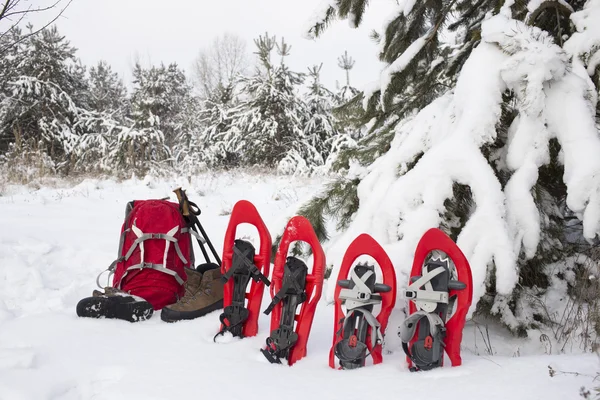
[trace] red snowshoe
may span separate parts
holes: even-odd
[[[335,324],[333,342],[329,358],[329,364],[331,368],[335,368],[335,358],[339,360],[339,369],[355,369],[365,366],[367,356],[371,355],[374,364],[382,363],[382,345],[388,319],[396,301],[396,278],[392,262],[383,248],[369,234],[361,234],[350,245],[344,256],[341,268],[338,275],[337,284],[334,295],[335,303]],[[376,283],[375,267],[366,263],[357,265],[350,271],[352,265],[356,259],[363,255],[368,255],[374,258],[381,269],[383,274],[383,283]],[[376,318],[373,314],[374,305],[382,305]],[[342,309],[342,303],[347,311],[346,316]]]
[[[260,350],[270,362],[281,364],[281,359],[285,359],[290,366],[307,355],[307,343],[316,307],[321,296],[325,267],[325,255],[311,224],[307,219],[301,216],[296,216],[290,220],[284,232],[276,255],[270,291],[273,300],[265,311],[265,315],[271,314],[271,335],[266,341],[266,347]],[[308,274],[308,268],[304,262],[298,258],[291,256],[287,256],[290,244],[296,241],[302,241],[308,243],[311,247],[314,261],[312,271]],[[299,306],[301,311],[296,313]]]
[[[411,371],[429,370],[443,366],[444,350],[445,350],[453,366],[461,365],[460,346],[467,313],[471,304],[473,295],[471,270],[466,258],[457,245],[441,230],[434,228],[426,232],[417,246],[410,277],[410,284],[403,294],[410,300],[409,315],[401,326],[399,332],[409,367]],[[431,253],[435,251],[440,254]]]
[[[272,241],[268,230],[253,204],[241,199],[233,208],[224,241],[223,252],[223,260],[221,268],[222,278],[224,285],[223,313],[220,315],[221,327],[214,339],[228,331],[235,337],[254,337],[258,331],[258,319],[265,285],[270,285],[268,278],[270,267],[270,256]],[[239,239],[235,239],[237,226],[244,223],[251,224],[257,228],[260,238],[260,253],[255,255],[255,248],[250,242]],[[250,291],[246,292],[251,279]]]

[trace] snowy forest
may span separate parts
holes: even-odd
[[[175,171],[186,176],[204,170],[261,167],[292,175],[323,175],[331,179],[326,190],[301,206],[297,212],[309,218],[327,249],[333,275],[347,246],[360,232],[367,232],[383,245],[403,273],[409,271],[415,244],[429,227],[440,227],[455,240],[472,264],[476,307],[470,314],[496,318],[515,334],[551,341],[565,348],[574,344],[593,351],[600,341],[600,253],[598,237],[600,225],[600,0],[398,0],[396,9],[372,35],[379,48],[379,58],[386,66],[367,88],[352,87],[352,68],[361,56],[343,48],[339,53],[339,88],[326,88],[320,80],[321,65],[308,65],[304,71],[292,71],[285,62],[294,47],[276,35],[265,33],[247,45],[231,35],[217,36],[212,47],[202,50],[191,72],[175,64],[135,65],[130,90],[106,62],[83,66],[74,48],[55,25],[33,34],[34,26],[14,27],[0,35],[0,164],[6,178],[24,182],[43,174],[65,176],[98,174],[128,177]],[[305,35],[316,41],[338,19],[358,28],[369,9],[369,0],[326,0],[307,26]]]
[[[341,150],[356,145],[360,130],[350,128],[350,116],[334,117],[332,110],[358,92],[350,86],[349,75],[355,61],[346,53],[340,56],[339,63],[345,84],[333,92],[320,83],[320,65],[311,66],[304,72],[291,71],[284,61],[292,49],[284,40],[268,34],[255,39],[253,55],[240,38],[229,34],[216,37],[212,46],[202,51],[190,74],[175,63],[145,66],[138,62],[133,66],[131,91],[105,61],[99,61],[97,65],[84,66],[77,57],[77,51],[54,25],[36,34],[30,25],[23,30],[16,27],[1,37],[0,96],[0,150],[2,162],[15,178],[27,180],[31,174],[57,174],[63,176],[85,173],[128,175],[158,174],[173,171],[190,174],[205,168],[259,167],[274,168],[284,174],[305,174],[326,173]]]

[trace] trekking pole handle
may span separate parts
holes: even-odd
[[[182,205],[182,213],[185,217],[189,217],[190,213],[189,208],[189,204],[186,197],[184,192],[180,186],[179,188],[175,189],[174,192],[178,198],[178,202]]]

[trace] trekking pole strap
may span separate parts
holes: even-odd
[[[181,213],[191,229],[195,231],[197,227],[204,238],[204,242],[200,238],[200,235],[196,232],[195,238],[196,237],[204,257],[207,263],[211,263],[209,256],[204,247],[204,243],[208,245],[218,265],[222,265],[222,262],[216,250],[208,237],[197,216],[201,214],[200,208],[194,203],[189,200],[184,190],[178,188],[174,190],[179,203]]]

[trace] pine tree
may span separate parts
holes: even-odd
[[[128,103],[126,90],[124,85],[117,73],[113,72],[111,66],[104,61],[100,61],[96,66],[92,66],[89,71],[90,99],[90,109],[99,112],[108,112],[114,115],[117,120],[124,118],[127,114]]]
[[[494,0],[465,1],[404,1],[377,37],[381,60],[387,65],[374,85],[361,96],[365,108],[364,123],[369,122],[370,131],[346,161],[358,167],[301,210],[322,227],[323,212],[336,216],[342,233],[332,250],[343,248],[357,231],[367,231],[393,248],[397,265],[409,265],[416,242],[427,227],[440,226],[456,240],[471,261],[475,282],[475,300],[480,310],[499,315],[505,324],[519,334],[541,323],[552,324],[556,305],[544,304],[545,294],[560,293],[575,302],[583,300],[564,288],[581,288],[590,271],[583,262],[594,258],[589,242],[598,234],[599,188],[600,165],[591,154],[599,149],[597,109],[599,47],[592,44],[600,41],[588,27],[600,16],[600,5],[596,2],[540,2],[536,8],[526,2]],[[359,25],[368,2],[364,0],[336,0],[310,32],[317,37],[334,18],[349,19],[352,24]],[[583,221],[564,234],[571,214]]]
[[[19,45],[13,47],[13,56],[5,66],[14,68],[17,73],[3,72],[8,78],[2,85],[3,110],[1,124],[1,129],[4,137],[9,137],[15,148],[16,153],[30,150],[50,157],[58,170],[67,174],[76,161],[72,156],[83,131],[83,126],[79,124],[79,118],[89,101],[87,81],[85,77],[85,69],[75,55],[76,51],[64,37],[60,35],[56,27],[43,30],[39,35],[22,35]],[[33,27],[29,25],[27,30],[32,31]],[[21,33],[14,31],[15,36]]]
[[[338,65],[341,69],[345,71],[345,78],[346,76],[345,84],[339,90],[337,94],[337,101],[339,105],[345,104],[352,100],[355,96],[359,94],[359,90],[352,86],[350,82],[350,72],[353,68],[355,64],[355,60],[350,56],[346,50],[343,55],[338,58]]]
[[[119,138],[131,131],[134,122],[128,118],[129,110],[129,103],[124,85],[119,77],[105,61],[100,61],[96,66],[92,66],[89,71],[89,99],[87,108],[80,117],[81,123],[84,127],[85,133],[82,134],[76,150],[77,156],[77,169],[84,171],[99,171],[117,174],[119,172],[118,168],[123,165],[126,154],[120,146]]]
[[[309,67],[309,75],[312,80],[309,91],[305,100],[308,110],[309,119],[304,123],[304,135],[312,147],[316,149],[324,160],[328,158],[331,148],[331,143],[336,137],[338,133],[335,126],[335,122],[332,113],[334,98],[333,93],[323,86],[320,81],[320,72],[322,68],[322,64]]]
[[[119,141],[128,147],[127,161],[135,168],[147,169],[151,164],[159,164],[170,161],[176,145],[180,137],[187,134],[186,130],[190,129],[189,120],[185,116],[185,112],[193,101],[191,94],[191,88],[186,79],[184,72],[180,70],[176,64],[153,66],[149,68],[144,68],[137,63],[133,71],[134,85],[131,97],[131,116],[135,123],[135,128],[125,133]]]
[[[286,173],[291,173],[290,168],[294,169],[297,162],[308,165],[319,164],[320,154],[305,140],[302,122],[306,119],[307,111],[304,103],[297,93],[298,87],[304,82],[304,75],[290,70],[285,63],[285,57],[289,55],[291,48],[282,38],[281,44],[276,44],[275,38],[267,34],[255,40],[260,67],[252,77],[242,78],[241,96],[247,99],[232,112],[231,130],[225,135],[229,151],[236,154],[243,165],[261,165],[271,167],[282,166]],[[275,47],[280,58],[279,66],[271,61],[272,52]]]
[[[233,95],[234,91],[233,84],[226,87],[218,87],[213,97],[207,99],[204,103],[201,115],[204,128],[198,140],[200,145],[203,150],[198,153],[202,155],[200,159],[212,167],[234,167],[239,165],[240,158],[231,145],[233,136],[239,133],[232,127],[232,113],[236,108],[238,101]]]

